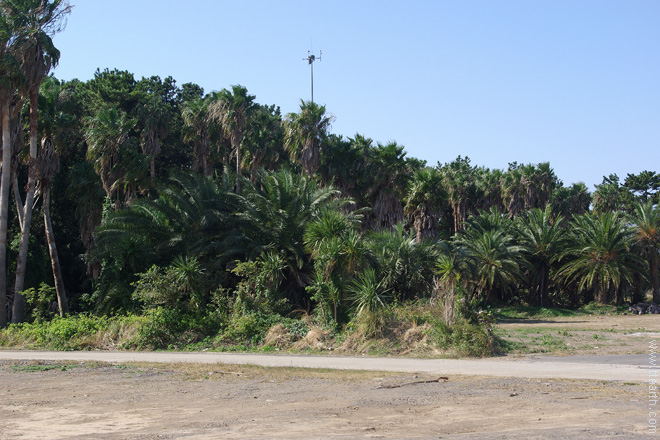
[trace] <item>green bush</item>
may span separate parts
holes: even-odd
[[[181,348],[207,340],[208,337],[216,335],[224,323],[212,315],[204,315],[186,314],[177,309],[156,308],[149,310],[143,315],[144,321],[140,327],[137,335],[131,345],[138,349],[154,349]]]
[[[56,300],[56,289],[42,282],[38,288],[30,288],[23,291],[22,293],[25,298],[27,305],[27,314],[32,317],[35,321],[40,322],[51,318],[54,314],[50,309],[51,303]]]
[[[42,348],[60,350],[77,350],[89,348],[93,343],[93,339],[98,332],[107,328],[110,323],[109,318],[86,315],[78,315],[70,317],[62,318],[55,316],[52,321],[18,324],[12,325],[0,332],[0,345],[5,346],[24,344],[31,348]]]
[[[491,356],[497,353],[500,349],[500,344],[497,338],[492,333],[489,326],[460,322],[456,323],[450,327],[438,320],[432,328],[431,335],[436,342],[442,347],[454,350],[459,355],[477,357]]]
[[[253,312],[240,315],[236,315],[230,320],[226,329],[222,336],[223,340],[229,342],[242,342],[254,345],[257,345],[263,342],[263,338],[270,327],[277,323],[281,323],[284,319],[279,315],[272,315],[259,312]]]

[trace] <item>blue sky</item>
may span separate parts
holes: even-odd
[[[367,1],[320,1],[250,0],[232,1],[72,0],[74,8],[65,31],[54,38],[62,54],[59,65],[53,72],[57,78],[89,80],[97,68],[115,68],[143,76],[172,76],[178,83],[195,82],[209,92],[242,83],[261,104],[278,104],[284,113],[298,111],[301,98],[309,100],[310,78],[307,50],[323,51],[322,61],[314,63],[314,98],[337,117],[331,131],[346,136],[360,133],[384,143],[393,140],[405,146],[409,156],[426,160],[429,165],[451,161],[459,155],[471,157],[473,164],[505,169],[509,162],[534,163],[549,161],[565,185],[582,180],[592,189],[607,174],[616,173],[621,177],[646,170],[660,172],[660,0],[541,0]]]

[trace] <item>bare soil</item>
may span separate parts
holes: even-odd
[[[541,379],[477,376],[449,376],[446,382],[412,383],[438,379],[434,376],[417,374],[337,371],[288,368],[268,368],[221,364],[113,364],[82,362],[0,360],[0,439],[325,439],[329,438],[360,439],[382,438],[393,439],[643,439],[658,438],[648,433],[648,384],[641,382]],[[506,331],[516,330],[516,326],[532,331],[558,325],[557,330],[593,330],[600,334],[614,326],[621,327],[621,334],[646,333],[641,337],[648,345],[649,335],[658,331],[659,317],[612,316],[603,318],[562,318],[543,322],[507,323],[502,326]]]
[[[512,344],[512,354],[543,353],[558,355],[589,354],[597,355],[636,354],[647,353],[649,340],[656,338],[660,340],[660,315],[601,315],[597,316],[585,316],[536,319],[512,319],[499,322],[494,333]]]

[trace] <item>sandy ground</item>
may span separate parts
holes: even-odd
[[[456,360],[433,360],[436,369],[420,373],[315,370],[292,368],[270,368],[211,363],[215,358],[205,353],[207,363],[168,364],[84,361],[0,360],[0,439],[322,439],[333,438],[356,439],[384,438],[391,439],[655,439],[659,436],[648,433],[648,383],[644,377],[648,367],[642,355],[624,355],[627,346],[616,344],[617,349],[598,356],[576,352],[559,359],[537,354],[514,358],[472,361],[461,365],[483,362],[480,374],[458,370],[447,374],[448,381],[411,383],[439,378],[438,362]],[[621,325],[627,327],[615,333],[635,338],[640,347],[658,336],[660,317],[625,317],[558,319],[572,331],[602,330]],[[559,375],[566,364],[570,369],[600,368],[604,371],[636,371],[642,374],[610,380],[565,379],[547,378],[554,371]],[[531,332],[554,323],[546,322],[508,323],[503,326],[526,325]],[[536,377],[512,377],[529,368],[548,371]],[[491,364],[503,365],[506,374],[492,377]],[[22,352],[23,359],[36,353]],[[384,365],[397,359],[384,359]]]
[[[0,368],[0,433],[1,439],[245,439],[268,438],[276,439],[371,438],[406,439],[516,439],[614,438],[621,439],[656,438],[647,434],[646,389],[642,383],[483,377],[479,376],[450,376],[447,382],[417,383],[394,388],[386,387],[437,378],[432,376],[404,374],[314,372],[292,369],[257,369],[250,367],[219,365],[138,365],[78,364],[63,371],[60,367],[47,371],[30,371],[36,362],[1,361]]]

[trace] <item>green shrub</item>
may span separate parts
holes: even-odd
[[[242,342],[254,345],[261,344],[266,333],[274,324],[282,322],[283,318],[279,315],[271,315],[260,312],[253,312],[240,315],[236,315],[230,320],[226,329],[222,336],[223,340],[229,342]]]
[[[454,350],[458,355],[478,357],[491,356],[495,354],[499,351],[500,347],[499,341],[492,333],[489,326],[460,322],[456,323],[450,327],[438,320],[432,328],[431,335],[433,338],[441,347]]]
[[[139,328],[138,333],[131,345],[138,349],[154,349],[181,348],[207,340],[208,337],[216,335],[224,324],[213,315],[206,315],[186,314],[177,309],[156,308],[147,311],[143,316],[144,321]]]
[[[23,291],[22,293],[25,298],[27,306],[27,314],[32,317],[35,321],[40,322],[51,318],[54,314],[50,309],[51,303],[56,300],[56,292],[55,288],[42,282],[38,288],[30,288]]]
[[[71,317],[61,318],[56,315],[52,321],[18,324],[12,325],[0,332],[0,345],[4,346],[19,345],[26,345],[31,348],[42,348],[60,350],[75,350],[86,349],[93,345],[95,336],[98,332],[107,328],[110,322],[109,318],[86,315],[77,315]]]

